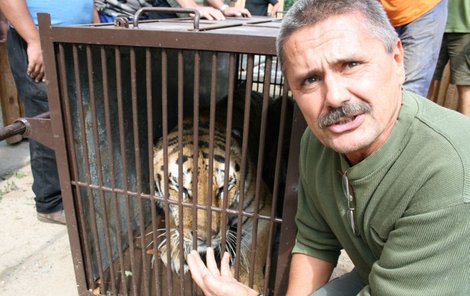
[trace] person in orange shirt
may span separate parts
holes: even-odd
[[[415,0],[411,1],[397,0],[380,0],[391,22],[399,36],[403,45],[405,52],[405,63],[406,79],[404,84],[404,88],[408,89],[426,98],[436,65],[446,24],[448,0]]]

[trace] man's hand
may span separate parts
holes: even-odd
[[[198,253],[194,250],[189,254],[187,260],[192,277],[196,284],[199,286],[206,296],[256,296],[259,294],[256,291],[238,282],[232,275],[230,268],[230,258],[227,252],[224,253],[221,263],[221,268],[219,272],[212,248],[207,248],[206,259],[207,257],[207,267],[201,259]]]
[[[200,15],[200,17],[203,18],[210,20],[224,20],[225,18],[223,13],[217,9],[211,7],[199,6],[195,8],[199,11]]]
[[[27,47],[28,63],[27,74],[36,82],[40,82],[45,80],[45,74],[42,53],[41,46],[39,41],[35,42],[28,43]]]
[[[223,14],[228,17],[232,16],[233,17],[241,17],[239,16],[247,17],[251,17],[251,13],[245,8],[241,8],[228,6],[223,10]]]

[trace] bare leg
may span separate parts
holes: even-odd
[[[457,88],[459,98],[457,111],[458,111],[468,116],[470,116],[470,85],[458,85]]]

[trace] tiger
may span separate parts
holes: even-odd
[[[184,206],[182,210],[182,219],[177,205],[171,203],[166,207],[163,199],[158,203],[164,210],[168,210],[170,219],[170,231],[166,234],[166,228],[162,230],[163,239],[157,249],[165,266],[170,265],[172,270],[179,275],[182,263],[184,274],[189,270],[186,261],[187,256],[193,248],[193,240],[197,240],[197,251],[204,257],[208,246],[207,241],[210,236],[211,247],[220,254],[222,253],[222,235],[221,230],[225,228],[225,249],[232,259],[236,257],[237,229],[241,227],[239,280],[244,284],[249,285],[249,273],[251,269],[254,273],[253,288],[259,291],[264,291],[264,271],[268,249],[269,233],[269,221],[262,219],[257,220],[256,253],[254,262],[252,262],[253,248],[253,218],[243,216],[240,225],[238,215],[228,214],[225,220],[219,211],[211,211],[211,230],[208,229],[208,195],[212,194],[212,207],[223,208],[225,198],[228,209],[238,211],[241,191],[241,184],[244,183],[243,211],[267,216],[271,216],[271,195],[264,182],[260,182],[259,201],[257,206],[255,202],[256,186],[256,173],[254,164],[248,156],[244,176],[241,175],[242,159],[242,152],[240,142],[240,133],[234,130],[230,136],[231,141],[228,168],[226,172],[225,155],[226,140],[225,124],[219,121],[215,122],[213,152],[212,187],[209,188],[210,169],[209,164],[209,118],[203,114],[199,119],[198,130],[198,144],[197,164],[195,168],[193,151],[194,143],[193,134],[194,130],[192,117],[183,121],[182,152],[181,156],[178,141],[178,131],[169,132],[167,139],[168,151],[167,188],[165,188],[165,168],[163,143],[161,139],[154,147],[154,156],[153,161],[156,195],[167,196],[170,201],[178,201],[180,190],[183,202],[192,203],[195,192],[193,192],[193,177],[197,169],[197,204],[204,207],[197,209],[197,219],[194,219],[192,206]],[[179,162],[182,162],[182,181],[179,180]],[[193,233],[193,224],[197,220],[197,234]],[[229,180],[226,186],[226,197],[224,193],[224,183],[225,179]],[[183,251],[184,262],[181,262],[180,250]],[[171,259],[168,263],[168,252]],[[181,236],[183,243],[180,247]],[[223,223],[227,224],[222,228]]]

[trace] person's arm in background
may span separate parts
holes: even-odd
[[[181,8],[190,8],[198,10],[200,14],[200,17],[203,18],[210,20],[224,20],[225,18],[222,12],[212,7],[207,7],[198,5],[194,0],[176,0],[176,1]]]
[[[100,23],[100,20],[98,12],[95,5],[93,7],[93,20],[92,18],[93,23]]]
[[[44,77],[44,70],[42,54],[39,33],[34,23],[24,0],[0,0],[0,9],[21,37],[24,39],[27,44],[28,65],[27,72],[30,77],[37,82],[42,81]]]
[[[25,0],[0,0],[0,9],[18,33],[25,41],[27,45],[28,64],[27,73],[31,78],[37,82],[42,81],[45,75],[43,61],[40,39],[39,32],[34,23],[27,6]],[[94,9],[93,14],[93,22],[99,22],[99,17],[95,7]]]
[[[270,9],[269,15],[273,17],[277,17],[277,12],[279,11],[280,5],[280,1],[278,1],[274,4],[272,4],[271,11]]]
[[[296,296],[309,295],[316,290],[328,282],[334,268],[333,264],[323,260],[303,254],[295,253],[297,254],[293,254],[290,266],[288,289],[286,296]]]
[[[251,17],[251,13],[245,8],[243,8],[233,7],[236,2],[230,1],[230,5],[226,5],[223,0],[207,0],[208,3],[213,7],[221,11],[224,15],[225,16],[229,17],[230,16],[238,16]]]

